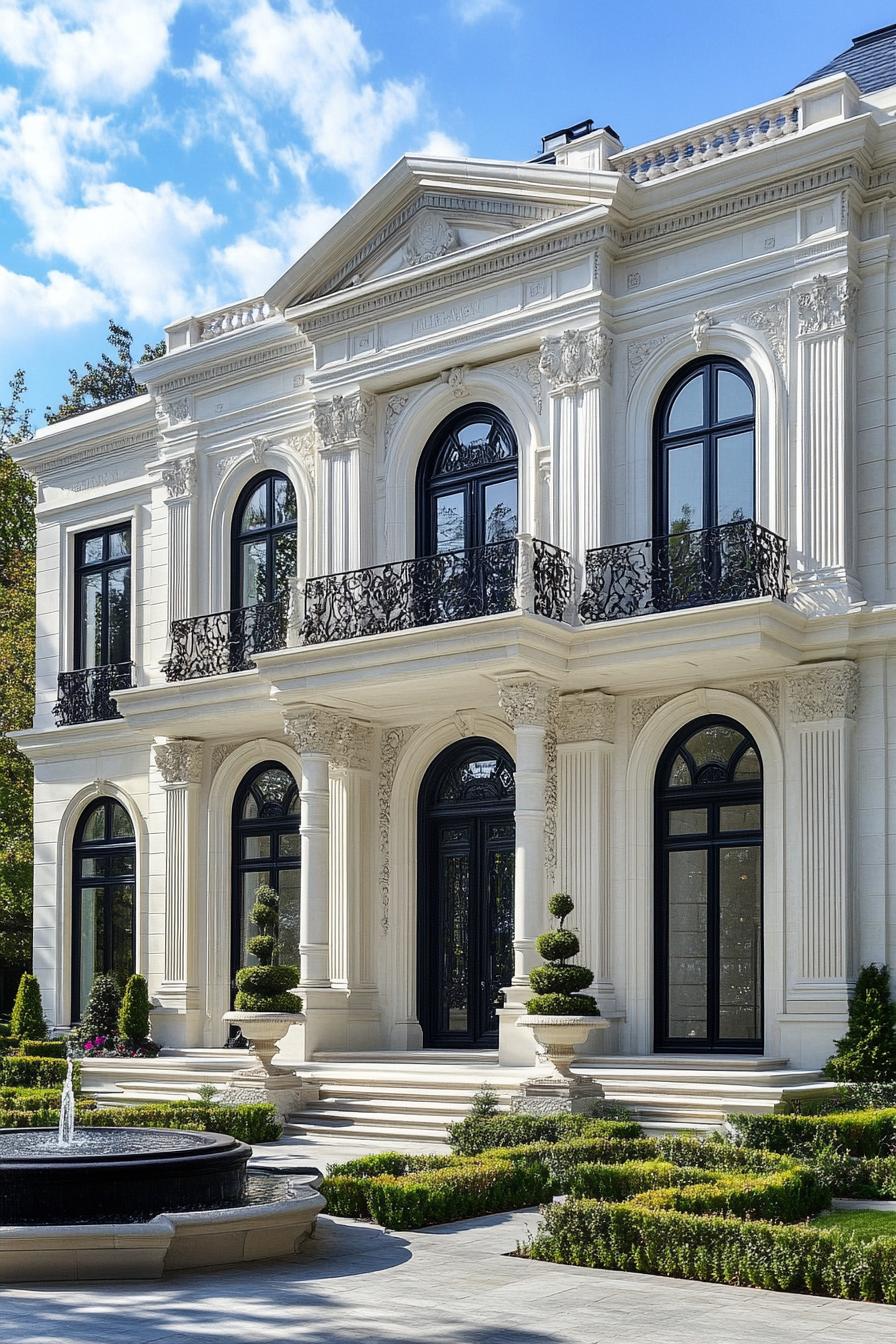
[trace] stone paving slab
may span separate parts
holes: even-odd
[[[896,1308],[553,1265],[517,1259],[506,1254],[538,1224],[538,1211],[531,1210],[402,1234],[344,1220],[321,1217],[316,1237],[297,1259],[201,1274],[185,1272],[155,1283],[16,1286],[4,1289],[0,1303],[0,1344],[251,1344],[514,1344],[599,1344],[630,1340],[645,1344],[790,1344],[870,1344],[896,1338]]]

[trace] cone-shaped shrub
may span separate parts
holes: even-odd
[[[118,1034],[127,1041],[136,1045],[144,1044],[150,1037],[150,1005],[147,982],[141,974],[134,974],[129,979],[125,988],[118,1019]]]
[[[234,1006],[238,1011],[255,1012],[300,1012],[302,1005],[300,999],[288,992],[299,984],[299,970],[294,966],[276,965],[277,938],[276,933],[279,916],[279,896],[270,886],[262,885],[256,889],[251,915],[261,932],[250,939],[247,945],[248,951],[257,958],[259,965],[241,968],[236,974],[237,992]]]
[[[19,1039],[42,1040],[47,1036],[47,1026],[43,1015],[40,989],[38,980],[33,974],[24,973],[21,977],[13,1006],[10,1023],[10,1035]]]
[[[85,1040],[94,1040],[98,1037],[106,1037],[111,1044],[118,1031],[118,1021],[122,998],[120,987],[116,979],[109,974],[99,974],[94,979],[81,1022],[81,1037]]]
[[[529,977],[531,987],[536,993],[525,1003],[529,1014],[559,1015],[563,1016],[600,1015],[594,997],[577,992],[588,987],[593,982],[593,974],[589,968],[576,964],[570,964],[569,959],[577,955],[580,949],[579,937],[571,930],[564,927],[566,917],[573,912],[574,903],[567,893],[555,893],[548,901],[549,912],[559,921],[559,927],[540,935],[536,940],[536,950],[547,964],[533,969]]]
[[[896,1081],[896,1007],[891,1000],[890,979],[888,967],[871,964],[861,969],[850,1006],[848,1028],[845,1036],[836,1042],[836,1052],[827,1062],[823,1071],[828,1077],[844,1082],[883,1083]]]

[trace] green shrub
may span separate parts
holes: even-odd
[[[575,994],[571,995],[552,993],[535,995],[526,1001],[527,1012],[531,1014],[541,1014],[551,1016],[560,1015],[564,1016],[597,1015],[596,1001],[590,996]]]
[[[60,1103],[60,1092],[58,1088],[48,1087],[25,1088],[4,1086],[0,1088],[0,1113],[12,1110],[33,1111],[58,1108]],[[92,1109],[97,1104],[91,1099],[79,1097],[76,1102],[79,1109]]]
[[[32,1088],[56,1088],[61,1089],[66,1077],[67,1062],[63,1059],[14,1055],[0,1058],[0,1086]],[[80,1066],[75,1062],[73,1073],[73,1085],[77,1093],[80,1086]]]
[[[576,934],[571,930],[560,928],[545,932],[537,937],[535,942],[536,950],[545,961],[560,961],[578,954],[580,947],[580,942]]]
[[[93,1040],[99,1037],[114,1038],[118,1028],[118,1021],[121,1004],[121,991],[117,981],[112,975],[100,974],[94,978],[82,1019],[80,1035],[83,1040]]]
[[[533,1205],[547,1197],[550,1187],[550,1180],[544,1164],[537,1162],[522,1162],[480,1161],[400,1176],[381,1176],[369,1182],[367,1201],[371,1216],[378,1223],[391,1230],[402,1230],[489,1214]]]
[[[271,1142],[282,1135],[283,1127],[275,1108],[267,1103],[220,1104],[185,1101],[172,1101],[133,1106],[97,1108],[84,1120],[87,1125],[102,1127],[120,1127],[124,1126],[189,1129],[226,1134],[247,1143]]]
[[[852,1157],[876,1158],[884,1155],[896,1138],[896,1109],[871,1109],[862,1111],[829,1113],[820,1115],[780,1114],[753,1115],[741,1114],[729,1116],[728,1121],[739,1141],[750,1147],[761,1147],[782,1153],[804,1153],[807,1149],[820,1145],[835,1145]]]
[[[276,948],[276,938],[270,934],[258,934],[249,939],[246,946],[249,953],[257,958],[260,964],[266,966],[272,964]]]
[[[298,985],[298,975],[295,967],[286,965],[268,966],[259,965],[242,968],[236,972],[236,982],[238,989],[254,994],[263,994],[278,995]]]
[[[836,1042],[836,1052],[827,1062],[824,1071],[827,1076],[838,1080],[871,1083],[892,1083],[896,1077],[896,1007],[891,998],[889,971],[887,967],[870,964],[861,969],[850,1005],[848,1027],[845,1036]]]
[[[457,1163],[460,1159],[439,1155],[412,1155],[396,1152],[384,1152],[369,1155],[342,1163],[330,1165],[320,1191],[327,1200],[328,1212],[333,1216],[361,1219],[371,1217],[368,1199],[372,1181],[381,1176],[402,1176],[419,1171],[434,1170]]]
[[[568,893],[558,892],[549,897],[548,907],[551,914],[559,920],[559,927],[539,935],[535,941],[536,950],[548,965],[535,968],[530,972],[529,981],[534,994],[526,1003],[527,1013],[549,1015],[599,1015],[595,998],[576,992],[588,987],[593,982],[593,974],[588,967],[568,964],[569,958],[576,956],[580,949],[579,937],[571,930],[564,927],[565,918],[574,910],[574,904]]]
[[[8,1022],[0,1021],[0,1039],[10,1035],[10,1026]]]
[[[67,1055],[67,1042],[61,1038],[51,1040],[22,1040],[17,1043],[16,1053],[33,1057],[41,1057],[61,1059],[65,1059]]]
[[[588,1116],[562,1114],[544,1115],[516,1112],[484,1117],[470,1116],[451,1125],[448,1130],[449,1140],[453,1152],[463,1155],[473,1155],[489,1149],[512,1148],[537,1142],[555,1142],[576,1136],[610,1138],[637,1138],[641,1134],[640,1126],[634,1121],[607,1120]]]
[[[468,1114],[475,1117],[483,1117],[492,1116],[499,1113],[500,1099],[498,1093],[487,1085],[482,1085],[474,1094]]]
[[[138,1045],[148,1041],[150,1034],[150,1003],[147,982],[141,974],[133,974],[127,981],[117,1021],[117,1034],[126,1041]]]
[[[533,1242],[520,1250],[531,1258],[568,1264],[850,1299],[896,1302],[896,1239],[886,1238],[862,1242],[846,1234],[813,1226],[771,1224],[766,1222],[647,1209],[632,1203],[617,1204],[594,1200],[571,1200],[548,1207]]]
[[[593,981],[593,972],[587,967],[575,964],[558,964],[535,967],[529,974],[530,985],[537,995],[550,994],[570,995],[587,988]]]
[[[299,985],[299,971],[295,966],[276,965],[277,935],[279,920],[279,896],[270,886],[262,885],[255,890],[251,918],[261,931],[250,940],[247,948],[258,960],[259,964],[238,969],[236,976],[237,990],[234,1007],[239,1011],[252,1012],[277,1012],[296,1013],[301,1011],[302,1003],[298,997],[287,992]]]
[[[11,1015],[9,1035],[29,1039],[44,1039],[47,1035],[47,1025],[43,1015],[39,982],[34,975],[26,972],[21,976]]]
[[[302,1001],[295,996],[287,993],[281,994],[272,994],[250,993],[240,990],[235,997],[235,1009],[246,1012],[263,1012],[296,1013],[301,1011]]]

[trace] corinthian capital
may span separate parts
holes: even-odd
[[[199,782],[202,770],[203,748],[202,742],[189,739],[175,739],[167,742],[154,744],[153,751],[155,762],[166,784],[183,784]]]
[[[813,335],[848,326],[851,315],[856,287],[847,277],[832,279],[823,273],[813,277],[810,288],[798,295],[799,336]]]
[[[187,456],[173,460],[162,469],[162,480],[166,488],[168,501],[189,498],[193,493],[197,475],[197,464],[194,456]]]
[[[336,447],[356,442],[359,438],[369,436],[373,430],[375,402],[372,396],[360,391],[349,395],[338,394],[328,401],[320,402],[313,407],[314,426],[325,448]]]
[[[788,700],[791,718],[796,723],[842,718],[855,718],[858,704],[859,674],[857,663],[849,661],[837,661],[788,671]]]
[[[528,677],[514,677],[501,680],[498,685],[498,698],[499,706],[507,721],[512,727],[525,726],[539,726],[551,731],[556,728],[559,699],[558,690],[555,684]]]
[[[609,379],[613,341],[611,337],[599,328],[588,331],[569,329],[557,337],[546,337],[541,344],[539,366],[554,390],[577,386],[581,381]]]

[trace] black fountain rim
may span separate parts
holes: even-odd
[[[152,1127],[127,1126],[103,1127],[78,1126],[75,1134],[114,1132],[119,1135],[154,1133],[184,1136],[200,1141],[183,1147],[145,1149],[141,1151],[138,1146],[118,1152],[98,1150],[79,1151],[76,1146],[62,1148],[59,1153],[49,1156],[45,1150],[29,1155],[19,1153],[5,1158],[0,1151],[0,1172],[18,1169],[30,1170],[47,1169],[61,1172],[70,1167],[145,1166],[156,1167],[182,1163],[189,1165],[198,1159],[227,1158],[237,1162],[247,1161],[252,1154],[251,1146],[228,1135],[212,1132],[178,1129],[163,1130]],[[4,1134],[55,1135],[58,1127],[37,1126],[25,1128],[0,1127],[0,1148]]]

